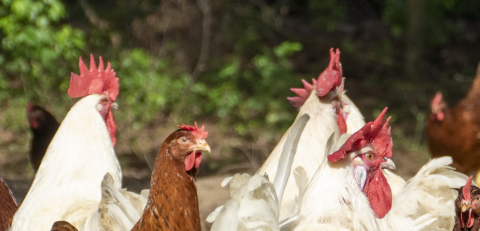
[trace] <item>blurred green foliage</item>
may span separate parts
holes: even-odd
[[[0,73],[0,101],[7,103],[7,108],[2,119],[2,125],[14,130],[18,130],[25,120],[23,116],[27,100],[32,99],[38,99],[44,104],[65,104],[67,100],[67,95],[58,90],[66,91],[68,84],[68,74],[73,70],[82,51],[85,47],[83,31],[61,23],[60,20],[67,14],[61,1],[53,0],[38,1],[26,0],[3,0],[0,9],[1,46],[0,51],[0,64],[3,68]]]
[[[480,1],[474,0],[457,1],[453,0],[424,1],[423,18],[424,37],[419,37],[423,42],[419,72],[415,78],[405,78],[404,64],[408,26],[408,1],[397,0],[337,1],[298,0],[264,1],[179,0],[175,1],[143,0],[68,1],[54,0],[1,0],[0,11],[0,94],[1,125],[8,130],[25,133],[27,129],[23,114],[28,100],[49,107],[60,120],[74,102],[66,94],[71,72],[78,73],[78,57],[88,58],[90,52],[111,62],[120,79],[119,112],[115,114],[121,128],[144,129],[160,118],[174,118],[175,122],[185,123],[197,120],[206,120],[216,123],[226,131],[233,131],[243,136],[256,132],[281,134],[293,121],[296,111],[286,99],[292,87],[301,87],[300,79],[317,76],[327,65],[329,47],[339,47],[342,51],[342,60],[348,93],[369,120],[374,117],[368,113],[389,105],[397,123],[416,124],[410,129],[417,145],[421,137],[421,124],[431,96],[436,90],[448,90],[445,96],[452,96],[452,101],[459,99],[469,86],[480,54],[478,26]]]

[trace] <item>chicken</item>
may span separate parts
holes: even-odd
[[[0,178],[0,231],[6,231],[10,228],[12,221],[12,219],[17,209],[17,205],[16,201],[11,192],[9,188],[2,178]]]
[[[80,76],[72,73],[68,93],[73,98],[85,96],[72,107],[61,124],[50,144],[36,174],[33,182],[23,202],[14,216],[11,230],[50,230],[54,221],[66,221],[77,227],[85,222],[86,218],[96,210],[101,200],[101,181],[106,173],[110,173],[113,178],[115,187],[120,188],[122,176],[120,166],[114,152],[116,128],[111,109],[116,107],[115,101],[118,94],[119,84],[114,72],[109,62],[105,70],[101,59],[97,70],[92,54],[89,71],[80,57],[79,63],[80,69]]]
[[[51,231],[79,231],[76,228],[69,223],[65,221],[58,221],[53,224]]]
[[[476,186],[472,184],[472,180],[473,176],[469,176],[467,183],[458,190],[458,196],[455,202],[455,225],[452,231],[476,231],[480,230],[480,189]]]
[[[210,152],[210,148],[205,140],[208,135],[203,126],[200,129],[195,122],[195,126],[183,125],[178,126],[180,129],[169,135],[163,143],[158,153],[151,179],[151,187],[147,204],[140,219],[133,228],[132,231],[148,230],[181,230],[200,231],[201,227],[198,204],[197,191],[195,184],[197,171],[201,162],[202,151],[206,151]]]
[[[297,89],[290,89],[299,96],[288,98],[294,106],[299,107],[299,113],[295,120],[299,119],[302,114],[309,114],[311,118],[306,127],[303,135],[300,139],[298,147],[298,154],[293,162],[292,169],[285,193],[282,202],[280,214],[280,219],[287,217],[293,212],[299,196],[299,192],[293,177],[293,170],[300,166],[305,170],[307,179],[311,179],[318,167],[325,159],[326,154],[317,152],[320,150],[325,150],[326,143],[331,133],[335,134],[335,140],[342,133],[346,133],[349,122],[345,121],[345,117],[349,120],[350,114],[356,106],[345,104],[342,99],[347,98],[344,94],[343,87],[342,70],[340,62],[340,51],[333,52],[333,47],[330,51],[330,61],[327,69],[320,74],[317,80],[313,79],[313,85],[302,79],[305,88]],[[289,128],[266,160],[256,173],[262,175],[267,174],[272,181],[275,178],[279,161],[280,155],[288,134],[291,128]],[[356,117],[350,121],[350,123],[357,123],[364,124],[363,119],[354,119],[362,116],[358,112]]]
[[[455,107],[451,108],[443,101],[442,93],[437,92],[431,103],[431,113],[428,119],[426,129],[427,133],[428,145],[432,157],[449,156],[453,157],[453,166],[459,171],[466,174],[476,173],[480,168],[480,162],[476,161],[480,158],[480,103],[478,99],[480,96],[480,64],[477,69],[476,76],[468,93]]]
[[[385,168],[394,169],[395,165],[391,159],[393,145],[388,124],[389,118],[383,123],[386,108],[375,121],[368,123],[358,131],[350,136],[344,133],[338,140],[338,144],[344,143],[339,149],[332,153],[336,145],[333,135],[329,140],[326,152],[331,154],[327,156],[328,160],[322,163],[300,198],[299,203],[292,216],[283,221],[281,225],[282,230],[380,230],[376,222],[376,217],[384,217],[390,209],[392,200],[390,187],[381,169]]]
[[[229,183],[231,198],[224,205],[219,207],[207,217],[207,222],[213,223],[211,231],[261,230],[270,231],[279,230],[279,210],[284,191],[291,171],[291,167],[298,145],[301,136],[306,124],[310,118],[308,115],[303,115],[297,120],[293,124],[283,148],[279,163],[277,175],[272,184],[266,175],[255,174],[253,177],[247,174],[235,174],[235,176],[226,178],[222,183],[223,188]]]
[[[402,231],[413,230],[425,230],[448,231],[452,229],[454,220],[450,219],[454,216],[454,211],[448,208],[454,207],[454,200],[458,194],[451,188],[458,188],[462,186],[466,180],[465,175],[455,171],[449,165],[452,161],[451,157],[443,157],[433,159],[423,166],[414,177],[407,182],[404,187],[400,188],[394,197],[392,208],[385,218],[377,220],[382,230]]]
[[[30,128],[32,132],[33,136],[31,140],[30,153],[30,160],[32,164],[35,171],[37,171],[39,166],[48,147],[59,126],[59,124],[55,118],[46,110],[29,102],[27,108],[27,113],[26,113]]]

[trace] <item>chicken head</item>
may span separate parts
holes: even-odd
[[[98,103],[96,107],[106,124],[107,129],[109,132],[113,147],[116,143],[116,135],[117,127],[112,114],[111,109],[117,109],[118,106],[115,102],[119,92],[119,80],[109,62],[105,70],[102,57],[99,57],[99,64],[97,69],[93,55],[90,55],[90,69],[87,68],[81,57],[79,59],[79,63],[80,75],[71,74],[71,79],[68,91],[69,97],[76,98],[94,94],[105,95]]]
[[[378,218],[382,218],[390,211],[392,204],[392,196],[391,189],[383,173],[382,169],[388,169],[395,170],[394,162],[390,159],[392,156],[392,146],[391,129],[388,125],[390,117],[383,124],[383,121],[387,108],[385,108],[375,121],[368,123],[358,131],[349,137],[343,145],[336,151],[327,157],[330,162],[337,162],[338,160],[347,158],[347,155],[351,159],[355,177],[357,183],[369,200],[371,207]]]

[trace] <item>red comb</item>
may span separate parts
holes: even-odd
[[[90,55],[90,69],[87,68],[80,56],[79,63],[80,75],[77,75],[72,72],[71,77],[68,93],[70,97],[75,98],[86,96],[92,94],[106,94],[109,98],[110,101],[115,101],[118,95],[119,89],[119,83],[114,71],[111,67],[110,63],[107,63],[107,67],[108,68],[104,69],[103,61],[101,57],[99,57],[99,65],[97,70],[93,55]]]
[[[205,132],[204,129],[205,126],[203,124],[201,128],[198,127],[196,121],[195,123],[195,128],[194,126],[182,124],[183,125],[178,125],[176,126],[183,130],[189,131],[198,139],[206,139],[208,135],[208,132]]]
[[[326,95],[331,91],[335,89],[335,87],[342,87],[343,80],[341,81],[343,73],[340,61],[340,50],[337,48],[335,53],[333,47],[330,50],[330,61],[327,69],[322,72],[319,76],[317,80],[316,88],[317,94],[320,98]]]
[[[391,127],[388,126],[388,123],[391,117],[387,118],[384,124],[383,121],[387,109],[386,107],[375,120],[364,125],[361,129],[350,136],[340,149],[331,154],[327,157],[330,162],[335,162],[346,157],[347,152],[354,151],[358,150],[366,146],[367,143],[370,143],[373,147],[378,155],[389,158],[391,158],[392,154],[392,148],[393,144],[391,136]]]
[[[32,102],[30,102],[32,101],[28,102],[27,107],[27,111],[30,112],[34,109],[34,106]]]
[[[431,105],[432,109],[433,108],[439,105],[442,101],[442,94],[441,92],[437,92],[432,100]]]
[[[311,91],[313,90],[313,86],[316,85],[316,80],[314,79],[312,79],[313,85],[311,84],[307,81],[303,79],[302,78],[302,82],[304,86],[304,88],[291,88],[290,90],[298,95],[294,97],[287,97],[287,98],[294,107],[298,109],[303,105],[310,95]]]
[[[465,186],[464,186],[462,190],[463,194],[463,199],[466,200],[470,201],[471,199],[471,192],[470,194],[471,189],[471,185],[473,177],[471,174],[468,179]]]

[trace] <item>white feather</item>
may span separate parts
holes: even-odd
[[[425,231],[430,230],[442,230],[449,231],[453,229],[454,223],[453,217],[455,216],[454,203],[457,196],[457,191],[452,189],[465,185],[468,176],[455,171],[448,165],[452,163],[451,157],[442,157],[431,160],[421,168],[417,174],[411,179],[406,184],[398,193],[394,199],[391,211],[386,216],[384,219],[378,221],[385,230],[393,230],[397,231],[406,230],[421,230]]]
[[[333,111],[333,107],[329,99],[320,100],[313,90],[309,97],[300,109],[295,122],[299,119],[302,114],[307,114],[311,117],[306,126],[303,132],[298,145],[297,154],[293,162],[288,180],[281,204],[280,219],[284,219],[292,213],[299,198],[299,191],[294,180],[293,172],[299,165],[305,170],[307,178],[311,179],[318,167],[326,158],[324,151],[329,137],[332,133],[336,134],[334,139],[338,139],[339,129],[336,120],[336,116]],[[289,128],[285,133],[266,161],[256,173],[262,175],[267,174],[271,179],[275,179],[276,174],[281,152],[291,128]]]
[[[106,96],[94,94],[85,97],[76,103],[71,109],[60,126],[47,150],[30,189],[23,202],[13,218],[12,230],[16,231],[35,230],[50,230],[54,222],[62,220],[70,222],[74,226],[84,223],[87,217],[96,210],[101,199],[101,192],[100,185],[104,175],[108,172],[112,175],[115,187],[120,188],[122,175],[119,164],[114,152],[110,137],[103,119],[95,108],[101,98]]]
[[[374,213],[370,206],[369,201],[359,187],[355,179],[350,157],[331,164],[327,160],[321,164],[300,200],[298,205],[291,217],[281,223],[281,230],[341,230],[372,231],[379,230],[376,222]]]
[[[128,191],[124,189],[119,189],[114,186],[114,182],[112,176],[107,173],[102,182],[102,199],[96,211],[88,217],[86,222],[77,229],[81,231],[83,230],[87,231],[104,230],[127,231],[131,230],[141,216],[147,201],[149,190],[143,190],[140,195]]]

